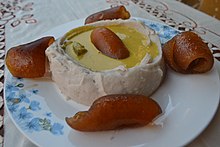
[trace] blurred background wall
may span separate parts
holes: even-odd
[[[194,8],[199,10],[207,14],[220,20],[220,0],[178,0],[190,6],[194,7]]]

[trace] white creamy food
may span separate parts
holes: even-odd
[[[71,31],[66,34],[63,38],[59,39],[54,43],[46,50],[46,54],[49,60],[50,68],[52,74],[52,78],[55,82],[65,97],[79,103],[87,105],[91,105],[95,100],[101,96],[109,94],[142,94],[148,96],[152,94],[160,85],[165,75],[165,66],[162,54],[161,46],[159,38],[155,32],[151,30],[147,27],[138,22],[130,20],[107,20],[93,23],[85,26],[99,27],[97,26],[113,26],[118,25],[132,28],[144,35],[147,38],[146,43],[142,41],[144,46],[156,46],[157,52],[156,56],[148,52],[141,57],[141,61],[134,65],[130,65],[126,60],[126,64],[116,61],[114,63],[116,67],[110,65],[109,68],[104,68],[106,67],[99,68],[100,61],[93,64],[97,64],[97,68],[89,67],[94,65],[85,64],[75,57],[70,55],[72,54],[67,47],[66,51],[62,47],[63,41],[75,31],[79,31],[79,34],[86,32],[87,30],[81,32],[76,29]],[[120,33],[115,32],[122,40],[127,37],[130,37]],[[116,59],[106,59],[108,63],[112,60],[118,60]],[[130,56],[133,58],[139,54]],[[91,62],[90,61],[86,61],[85,63]]]

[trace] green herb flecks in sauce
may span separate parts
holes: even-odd
[[[108,28],[118,35],[119,37],[128,49],[130,53],[130,55],[128,58],[120,60],[111,58],[99,52],[92,43],[90,39],[90,35],[94,27],[85,26],[75,29],[74,29],[67,33],[68,34],[64,37],[65,41],[61,39],[61,43],[66,41],[77,42],[83,46],[88,51],[81,58],[77,58],[76,54],[72,48],[71,44],[68,44],[64,47],[67,54],[76,60],[82,65],[94,71],[99,71],[112,69],[117,67],[121,65],[125,66],[126,68],[130,68],[135,66],[141,63],[142,59],[148,54],[150,55],[152,59],[153,59],[158,56],[159,53],[157,45],[153,42],[149,43],[148,37],[139,32],[133,28],[125,26],[117,25],[113,25],[111,26],[107,26],[107,29]]]

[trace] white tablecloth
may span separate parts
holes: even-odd
[[[40,0],[36,1],[32,0],[0,0],[0,7],[1,11],[0,16],[1,34],[1,44],[3,44],[2,48],[8,49],[13,46],[33,40],[45,32],[52,28],[67,22],[81,18],[84,18],[93,13],[116,5],[125,5],[130,12],[132,16],[140,17],[161,22],[182,30],[193,30],[201,35],[202,38],[209,42],[210,48],[217,49],[220,45],[220,24],[219,20],[210,17],[179,2],[170,0],[127,0],[61,0]],[[215,147],[220,146],[220,109],[218,109],[217,113],[213,120],[204,132],[200,135],[187,146],[191,147]],[[36,146],[26,139],[17,129],[14,125],[6,112],[4,113],[4,128],[5,132],[4,137],[4,147],[32,147]],[[220,74],[220,66],[218,61],[216,64]],[[216,53],[216,57],[220,55]]]

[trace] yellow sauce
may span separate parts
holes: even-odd
[[[71,41],[75,41],[80,43],[82,45],[88,50],[85,54],[81,56],[77,56],[74,51],[71,45],[72,44],[67,45],[65,50],[67,54],[76,60],[83,66],[87,67],[93,71],[100,71],[105,70],[112,69],[121,65],[123,65],[127,68],[130,68],[135,66],[139,64],[146,55],[148,53],[151,57],[151,59],[154,59],[159,53],[157,45],[153,42],[149,44],[147,44],[148,37],[144,35],[132,28],[125,26],[116,25],[112,26],[108,26],[107,28],[108,28],[118,35],[119,37],[128,49],[130,53],[130,55],[128,58],[120,60],[111,58],[103,54],[98,50],[96,48],[92,43],[90,39],[90,35],[92,31],[92,28],[86,29],[84,29],[84,31],[82,26],[82,31],[77,30],[79,33],[72,34],[70,33],[65,37]]]

